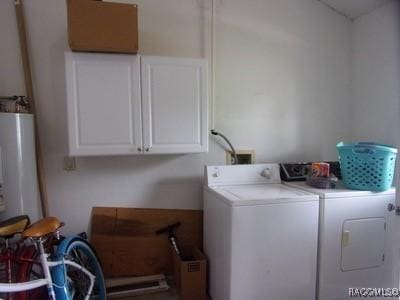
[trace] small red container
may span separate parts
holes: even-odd
[[[317,163],[312,163],[311,169],[311,173],[313,177],[329,177],[330,173],[330,167],[329,163],[319,162],[315,162]]]

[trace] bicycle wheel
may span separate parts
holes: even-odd
[[[56,253],[56,260],[66,259],[70,260],[84,267],[96,277],[93,290],[89,298],[92,299],[106,300],[106,295],[104,279],[100,263],[92,247],[86,241],[79,237],[75,236],[76,237],[65,238],[58,247]],[[71,266],[65,265],[56,266],[52,271],[52,277],[57,300],[84,300],[90,284],[90,278],[80,270]]]

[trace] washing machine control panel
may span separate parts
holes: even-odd
[[[236,165],[214,166],[207,166],[205,172],[206,184],[213,186],[218,185],[245,184],[254,184],[277,183],[281,183],[279,168],[279,164],[254,164],[250,165]]]

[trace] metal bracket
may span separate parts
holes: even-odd
[[[26,96],[18,96],[14,95],[16,96],[0,96],[0,112],[26,112],[29,105],[29,103]],[[13,102],[15,107],[12,109],[7,106],[7,102],[8,104],[9,102]]]

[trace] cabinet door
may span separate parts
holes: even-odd
[[[140,71],[140,60],[138,56],[130,55],[125,55],[82,53],[66,53],[66,72],[69,145],[70,155],[74,156],[97,155],[111,155],[139,153],[142,146],[141,133]]]
[[[146,153],[183,153],[204,152],[208,151],[207,116],[207,102],[206,61],[199,59],[186,59],[163,57],[141,56],[141,78],[143,117],[143,142]]]

